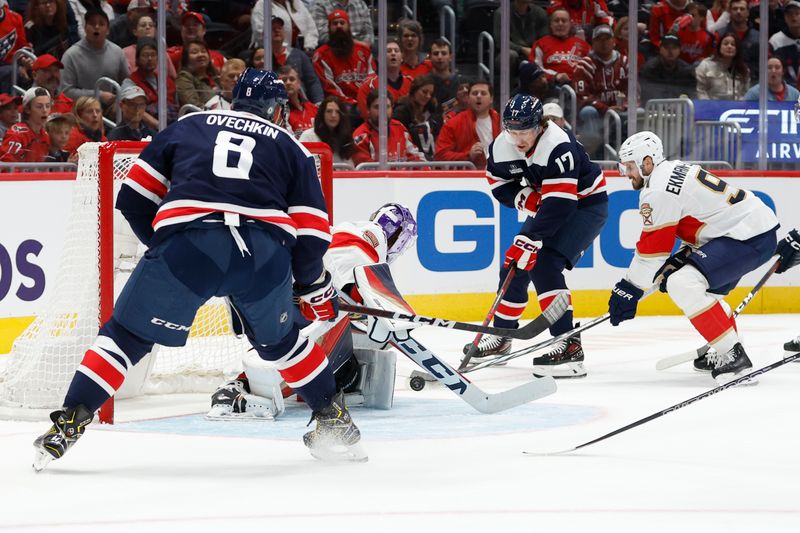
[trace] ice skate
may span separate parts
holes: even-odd
[[[794,339],[787,342],[783,346],[785,351],[791,353],[795,353],[800,352],[800,335]],[[800,360],[794,360],[796,362],[800,361]]]
[[[479,362],[491,357],[506,355],[511,351],[512,342],[511,338],[492,335],[484,335],[480,340],[472,357],[472,362]],[[463,346],[463,353],[467,354],[474,344],[470,343]]]
[[[62,457],[82,435],[86,426],[92,421],[94,415],[86,409],[82,404],[75,408],[58,410],[51,413],[50,417],[54,424],[47,432],[36,439],[34,443],[36,454],[32,467],[38,472],[42,470],[53,460]]]
[[[709,360],[714,363],[714,368],[711,373],[712,377],[721,385],[729,382],[750,371],[753,366],[740,342],[736,343],[732,349],[725,354],[721,355],[717,353],[713,354],[709,353]],[[750,385],[758,383],[755,379],[742,384]]]
[[[309,423],[316,421],[316,428],[303,436],[304,443],[315,458],[326,461],[343,461],[366,462],[368,457],[360,442],[360,431],[353,422],[345,405],[343,392],[339,392],[334,397],[330,405],[313,413]]]
[[[244,400],[244,396],[249,390],[246,378],[238,378],[228,382],[223,385],[212,394],[211,403],[211,408],[205,417],[211,419],[222,419],[231,418],[237,413],[245,412]]]
[[[712,371],[714,368],[714,364],[711,359],[717,358],[717,352],[713,348],[709,348],[707,352],[703,355],[698,357],[694,360],[693,365],[694,369],[699,372],[703,372],[707,373]]]
[[[583,364],[584,356],[581,343],[580,334],[579,334],[557,342],[549,352],[541,356],[533,358],[533,375],[537,377],[551,376],[556,379],[565,378],[574,378],[585,377],[587,374]]]

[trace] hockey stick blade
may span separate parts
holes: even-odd
[[[340,303],[339,308],[344,311],[383,318],[464,331],[468,331],[507,337],[524,340],[532,339],[550,327],[550,325],[560,318],[568,308],[569,302],[566,293],[560,293],[541,315],[520,329],[500,328],[419,315],[344,303]]]
[[[392,345],[475,409],[483,414],[491,414],[519,406],[552,394],[557,390],[556,382],[552,377],[537,379],[506,391],[490,394],[485,392],[467,379],[410,335],[403,339],[398,338],[396,333],[392,332],[389,341]]]
[[[777,361],[771,364],[741,376],[724,384],[712,389],[665,409],[652,414],[602,436],[569,449],[553,452],[522,452],[527,455],[559,455],[569,453],[602,441],[653,420],[676,411],[691,404],[716,394],[730,388],[752,381],[754,378],[800,358],[800,351]]]
[[[659,360],[656,364],[656,369],[661,371],[683,363],[691,361],[706,354],[711,347],[707,344],[702,347],[697,349],[693,352],[687,352],[667,357]],[[771,276],[779,268],[780,262],[776,260],[770,268],[762,277],[750,292],[743,299],[732,313],[732,317],[736,318],[750,302]]]

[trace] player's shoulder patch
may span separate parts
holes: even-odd
[[[643,202],[640,206],[640,210],[639,212],[643,219],[643,225],[648,226],[653,226],[653,209],[649,202]]]

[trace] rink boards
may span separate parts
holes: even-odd
[[[420,230],[416,248],[391,265],[398,285],[418,312],[462,320],[481,320],[492,299],[503,254],[521,223],[516,211],[499,207],[492,197],[482,171],[366,172],[336,172],[334,182],[334,222],[365,219],[376,207],[390,200],[405,203],[417,215]],[[26,174],[0,176],[0,354],[8,351],[11,342],[44,304],[58,268],[73,182],[68,174],[42,176]],[[608,172],[609,220],[604,230],[573,271],[567,274],[577,315],[594,316],[605,312],[610,288],[626,273],[642,223],[638,210],[638,193],[631,190],[627,180]],[[791,227],[800,227],[800,173],[718,172],[732,186],[753,190],[775,209],[782,224],[781,236]],[[749,305],[748,312],[775,313],[800,312],[800,268],[772,278],[760,296]],[[660,293],[641,304],[642,314],[674,314],[679,311]],[[764,272],[765,267],[743,278],[741,287],[728,297],[735,305]],[[531,305],[525,316],[536,315],[538,306]]]

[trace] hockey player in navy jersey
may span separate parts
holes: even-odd
[[[543,118],[543,106],[537,98],[522,93],[509,99],[503,113],[503,131],[490,146],[487,176],[493,195],[502,204],[520,211],[528,216],[507,252],[499,275],[502,283],[512,262],[527,275],[516,275],[495,313],[494,324],[499,327],[516,328],[527,303],[527,289],[530,281],[534,284],[541,309],[545,309],[559,293],[568,292],[563,270],[573,268],[585,251],[599,234],[607,219],[608,205],[605,179],[599,167],[590,161],[585,151],[572,134]],[[584,356],[579,335],[555,344],[551,351],[534,359],[534,375],[560,378],[585,376]],[[508,353],[511,347],[511,339],[484,335],[478,347],[477,357]],[[573,329],[572,305],[550,329],[552,336],[560,335]]]
[[[280,126],[288,96],[273,72],[249,69],[242,74],[233,91],[233,111],[210,111],[187,115],[157,135],[141,153],[123,183],[115,204],[148,249],[118,297],[112,318],[102,326],[96,340],[87,351],[67,391],[62,408],[50,414],[54,425],[35,441],[37,470],[61,456],[80,439],[96,410],[120,387],[128,371],[155,345],[183,346],[197,309],[211,296],[228,296],[241,317],[246,335],[261,358],[274,362],[284,380],[302,395],[312,410],[316,427],[302,437],[314,457],[363,461],[367,458],[360,444],[360,434],[335,387],[334,376],[323,350],[300,334],[294,315],[293,295],[299,299],[299,310],[308,320],[328,320],[336,317],[337,305],[331,274],[323,267],[323,258],[331,239],[326,208],[312,155]]]

